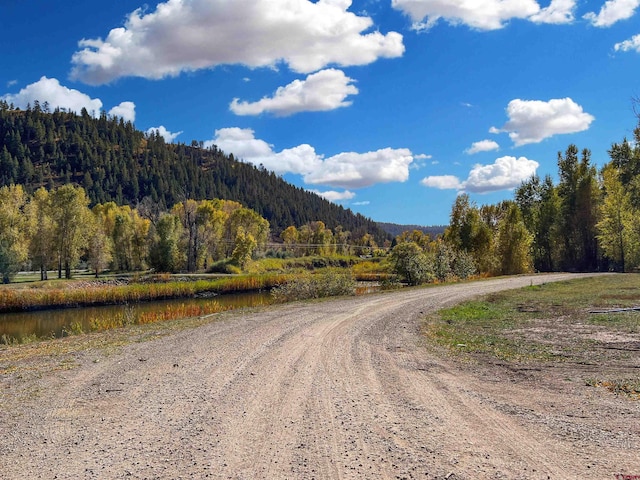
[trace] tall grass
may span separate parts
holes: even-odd
[[[119,304],[132,303],[161,299],[186,298],[209,292],[216,293],[246,292],[272,288],[291,280],[291,275],[277,274],[269,275],[250,275],[221,278],[213,280],[179,281],[159,283],[138,283],[126,285],[111,285],[89,286],[77,288],[54,288],[40,289],[36,288],[22,289],[0,288],[0,312],[12,312],[44,308],[57,308],[81,306]]]
[[[131,308],[126,308],[122,313],[91,319],[89,326],[89,331],[103,331],[133,325],[144,325],[183,318],[203,316],[228,310],[233,307],[228,306],[224,306],[214,300],[205,304],[196,305],[188,304],[171,305],[159,311],[147,312],[136,312]],[[72,324],[69,330],[66,331],[67,334],[80,334],[84,333],[81,326]]]

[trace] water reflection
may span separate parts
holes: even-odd
[[[219,295],[211,298],[196,298],[165,300],[125,305],[73,308],[0,314],[0,344],[3,338],[22,340],[27,337],[34,335],[39,338],[54,338],[64,336],[66,331],[70,330],[73,325],[77,325],[85,332],[91,330],[91,323],[96,319],[107,318],[122,315],[131,315],[136,318],[141,314],[161,312],[169,308],[182,305],[206,308],[211,302],[216,302],[222,306],[231,309],[268,305],[274,302],[269,292],[252,292],[248,293]],[[361,282],[356,289],[356,294],[361,295],[371,293],[379,290],[379,285],[368,282]]]
[[[3,335],[20,340],[31,335],[41,338],[63,336],[65,330],[69,330],[72,325],[79,325],[83,331],[89,331],[92,321],[98,318],[105,318],[118,315],[138,315],[144,313],[151,313],[163,311],[173,306],[183,305],[204,307],[212,302],[216,302],[222,306],[232,309],[265,305],[272,303],[272,298],[268,292],[252,292],[250,293],[221,295],[211,298],[196,298],[165,300],[126,305],[119,305],[34,311],[4,314],[0,314],[0,340]]]

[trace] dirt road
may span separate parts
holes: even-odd
[[[622,474],[640,474],[640,403],[619,397],[553,370],[531,372],[494,365],[467,364],[434,353],[420,339],[419,323],[425,312],[487,292],[566,278],[567,274],[539,277],[522,277],[317,302],[290,304],[247,313],[230,313],[204,326],[123,347],[115,352],[88,350],[75,355],[75,365],[36,375],[29,374],[29,363],[5,366],[0,401],[0,479],[120,479],[203,479],[613,479]]]

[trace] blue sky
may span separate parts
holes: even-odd
[[[261,164],[297,184],[378,221],[427,225],[447,223],[452,203],[460,192],[467,192],[479,205],[513,197],[513,188],[534,173],[556,175],[557,153],[572,143],[591,150],[594,164],[604,165],[610,144],[631,136],[635,121],[631,98],[640,96],[640,0],[315,0],[172,0],[145,4],[134,0],[95,1],[1,0],[0,5],[0,97],[21,107],[35,100],[79,112],[81,108],[131,119],[139,130],[159,129],[168,141],[211,143],[245,161]]]

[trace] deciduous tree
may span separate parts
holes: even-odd
[[[71,278],[71,269],[77,266],[81,255],[88,245],[89,233],[87,227],[90,223],[92,214],[88,207],[89,200],[82,188],[68,184],[57,189],[51,194],[52,214],[54,225],[54,239],[58,256],[58,277],[62,278],[63,267],[65,272],[65,278]]]
[[[26,202],[26,195],[21,185],[12,185],[0,188],[0,274],[4,283],[10,282],[13,277],[28,258],[28,245],[26,233],[26,229],[27,225],[25,220],[24,209]]]

